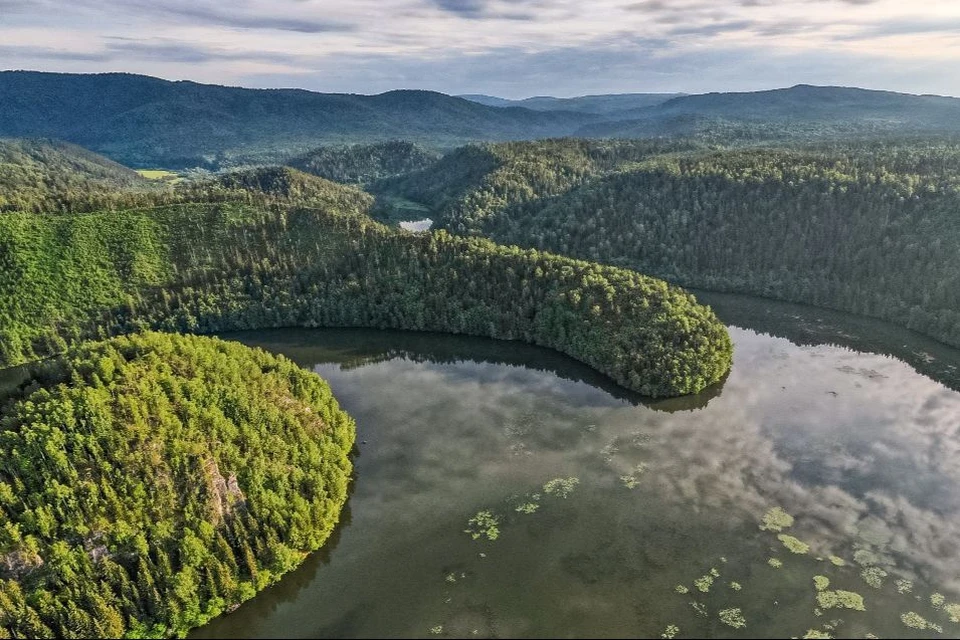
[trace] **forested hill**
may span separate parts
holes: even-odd
[[[465,99],[495,107],[522,107],[539,111],[570,111],[595,114],[615,118],[633,110],[657,105],[686,94],[656,93],[631,93],[619,94],[591,95],[567,98],[558,98],[550,96],[539,96],[516,100],[512,100],[478,94],[461,95]]]
[[[325,94],[299,90],[258,90],[183,82],[171,82],[146,76],[126,74],[77,75],[18,71],[0,72],[0,136],[57,138],[77,143],[131,166],[189,167],[230,165],[253,160],[279,160],[324,144],[403,138],[447,147],[473,140],[500,140],[569,135],[593,116],[564,112],[538,112],[521,108],[499,109],[430,91],[393,91],[379,95]]]
[[[960,133],[960,98],[907,94],[842,87],[799,85],[785,89],[740,93],[715,93],[677,97],[657,105],[619,113],[615,121],[586,124],[577,134],[589,137],[640,137],[664,135],[706,135],[727,141],[743,139],[798,139],[807,140],[837,136],[890,135],[945,133]]]
[[[113,199],[113,194],[119,190],[150,190],[152,185],[134,171],[75,145],[49,140],[0,139],[0,212],[16,210],[53,213],[68,210],[96,208]]]
[[[287,161],[287,165],[308,173],[337,182],[348,183],[366,183],[376,180],[409,173],[426,168],[439,159],[440,155],[408,141],[389,141],[367,145],[357,145],[326,147],[321,147]]]
[[[437,164],[428,183],[426,175],[391,184],[435,207],[433,215],[439,225],[458,233],[481,234],[496,240],[636,269],[687,286],[748,293],[817,305],[891,320],[951,344],[960,346],[960,214],[960,145],[919,140],[824,148],[699,151],[653,155],[639,162],[622,161],[606,172],[585,160],[598,152],[589,143],[556,141],[567,150],[534,154],[544,143],[496,145],[496,164],[479,156],[471,165],[463,152]],[[437,173],[450,162],[447,183]],[[577,172],[567,164],[571,158],[581,158]]]

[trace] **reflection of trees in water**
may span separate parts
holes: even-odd
[[[221,337],[284,353],[304,366],[336,362],[345,371],[401,358],[416,363],[448,365],[469,362],[522,367],[535,371],[552,373],[562,379],[585,383],[635,406],[645,406],[658,411],[690,411],[704,408],[714,398],[721,394],[726,377],[699,394],[665,399],[650,399],[622,387],[590,367],[569,357],[549,349],[516,342],[435,333],[361,329],[323,329],[313,330],[286,329],[246,333],[226,334]],[[315,348],[308,345],[323,343]]]
[[[712,306],[719,318],[726,324],[785,338],[800,346],[833,346],[894,357],[906,363],[919,373],[939,382],[953,390],[960,391],[960,350],[954,348],[904,328],[874,319],[831,310],[741,295],[696,291],[699,302]]]

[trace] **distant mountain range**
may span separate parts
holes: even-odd
[[[163,80],[146,76],[114,73],[86,75],[11,71],[0,72],[0,136],[56,138],[79,144],[130,166],[211,167],[280,162],[321,145],[404,139],[442,150],[475,141],[500,141],[570,136],[635,138],[673,136],[700,137],[722,142],[819,138],[844,135],[960,133],[960,99],[836,87],[799,86],[751,93],[715,93],[699,95],[627,94],[573,98],[540,97],[514,101],[486,96],[456,97],[429,91],[399,90],[378,95],[326,94],[294,89],[259,90]]]

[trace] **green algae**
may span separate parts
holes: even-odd
[[[905,579],[896,579],[895,584],[896,588],[899,594],[910,594],[913,590],[913,582],[909,580]]]
[[[842,567],[846,565],[846,561],[838,556],[831,555],[828,560],[835,566]]]
[[[809,545],[803,542],[796,537],[785,534],[781,534],[777,537],[785,547],[791,552],[795,554],[804,554],[808,553],[810,548]]]
[[[783,565],[782,561],[777,558],[769,558],[767,562],[768,565],[776,569],[780,569]]]
[[[877,589],[881,588],[884,580],[888,575],[886,571],[878,567],[872,566],[867,566],[861,573],[862,579],[870,586]]]
[[[935,608],[935,609],[939,609],[944,606],[946,600],[944,595],[940,593],[934,593],[929,596],[931,606]]]
[[[938,633],[942,633],[943,629],[940,625],[930,622],[917,613],[912,611],[901,614],[900,618],[904,625],[911,628],[921,630],[929,629],[937,632]]]
[[[827,632],[816,629],[809,629],[802,637],[805,639],[830,639],[834,637]]]
[[[675,587],[675,591],[680,594],[686,594],[690,592],[689,588],[683,585],[678,585]]]
[[[721,621],[725,624],[734,628],[742,628],[747,626],[746,620],[740,608],[732,608],[728,609],[722,610],[718,614]]]
[[[826,577],[821,575],[814,575],[813,579],[816,591],[824,591],[828,588],[830,584],[830,580]]]
[[[739,582],[733,581],[729,583],[729,587],[734,590],[736,591],[740,591],[742,590],[742,586]]]
[[[481,511],[468,521],[468,528],[463,531],[469,534],[475,540],[484,537],[491,541],[496,540],[499,536],[500,532],[499,527],[499,519],[489,511]]]
[[[678,634],[680,630],[678,626],[672,624],[667,626],[663,633],[661,634],[661,638],[668,640],[673,639]]]
[[[707,574],[698,579],[694,580],[694,584],[698,590],[704,593],[708,593],[714,581],[714,576]]]
[[[836,608],[860,611],[866,611],[862,595],[856,593],[842,590],[831,591],[823,590],[817,593],[817,600],[818,604],[821,609],[832,609]]]
[[[762,530],[779,532],[793,525],[794,521],[794,517],[787,513],[780,507],[776,507],[771,509],[764,514],[760,528]]]
[[[631,489],[635,488],[639,483],[641,477],[648,469],[648,465],[645,463],[641,463],[636,465],[633,471],[629,474],[620,476],[620,481],[626,488]]]
[[[565,499],[572,493],[580,482],[579,478],[575,477],[569,477],[567,478],[556,478],[547,482],[543,486],[543,490],[546,494]]]
[[[943,606],[943,610],[949,617],[952,622],[956,623],[960,623],[960,604],[952,603]]]
[[[535,502],[525,502],[515,507],[515,511],[519,513],[526,514],[533,514],[539,509],[540,505]]]

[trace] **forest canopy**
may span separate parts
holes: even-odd
[[[347,497],[355,429],[323,380],[284,358],[215,338],[146,333],[79,345],[36,369],[36,378],[4,403],[0,415],[0,637],[159,637],[181,634],[247,599],[297,565],[329,537]]]

